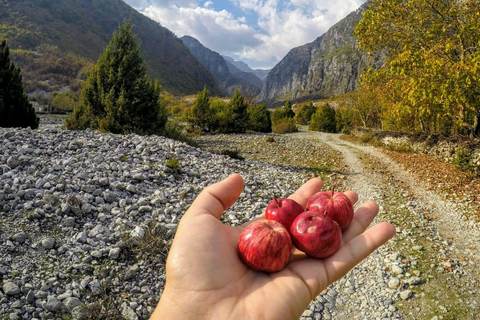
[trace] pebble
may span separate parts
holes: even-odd
[[[8,281],[5,281],[3,285],[3,292],[8,296],[13,296],[18,294],[21,292],[20,287],[16,284],[12,282]]]

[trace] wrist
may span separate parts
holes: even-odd
[[[150,320],[175,320],[179,319],[186,320],[194,320],[203,318],[198,310],[191,310],[191,302],[184,300],[184,295],[180,294],[170,294],[169,290],[165,289],[161,296],[160,300],[158,304],[150,318]]]

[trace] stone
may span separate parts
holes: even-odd
[[[152,207],[150,206],[148,206],[144,205],[146,206],[141,206],[138,208],[138,212],[141,213],[145,213],[152,212]]]
[[[407,300],[413,296],[413,292],[410,290],[405,290],[401,292],[400,293],[400,298],[403,300]]]
[[[114,259],[114,260],[118,259],[120,254],[121,250],[120,248],[112,248],[111,250],[110,248],[109,254],[110,255],[108,255],[110,259]]]
[[[55,244],[55,239],[50,237],[43,239],[41,243],[44,248],[44,249],[49,250],[54,248]]]
[[[127,186],[126,189],[129,192],[133,194],[137,193],[137,189],[133,184],[132,186],[131,184]]]
[[[19,159],[15,156],[10,156],[7,160],[6,165],[12,169],[13,169],[20,165],[20,163]]]
[[[63,226],[68,227],[73,227],[75,224],[75,218],[73,217],[68,217],[63,220]]]
[[[64,300],[64,305],[70,310],[72,310],[76,308],[77,307],[82,305],[82,303],[78,298],[74,297],[69,297]]]
[[[100,282],[97,280],[92,280],[88,285],[88,286],[91,291],[93,295],[97,295],[101,293],[102,289]]]
[[[144,237],[146,232],[144,227],[139,226],[137,226],[131,231],[130,236],[133,238],[140,239]]]
[[[26,241],[27,237],[26,233],[22,232],[18,232],[20,233],[16,233],[13,237],[13,240],[18,243],[21,244],[22,244]]]
[[[137,320],[139,319],[138,316],[132,308],[125,303],[123,303],[121,307],[121,313],[124,319],[127,320]]]
[[[87,239],[87,236],[85,232],[82,232],[78,233],[75,237],[75,241],[81,243],[86,243]]]
[[[8,296],[13,296],[19,294],[21,291],[20,287],[15,283],[14,282],[6,281],[3,285],[3,289],[4,293]]]
[[[46,305],[45,306],[47,310],[54,312],[60,311],[62,307],[62,302],[54,296],[48,296]]]
[[[387,284],[390,289],[395,289],[399,286],[400,282],[399,278],[393,277],[389,279],[388,284]]]

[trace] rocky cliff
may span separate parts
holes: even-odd
[[[333,26],[324,34],[311,43],[292,49],[269,73],[262,91],[257,100],[263,102],[275,104],[289,99],[295,101],[319,98],[324,98],[342,94],[354,90],[358,84],[358,77],[367,66],[380,63],[376,61],[370,61],[370,57],[366,54],[361,52],[358,47],[358,41],[353,33],[355,26],[360,20],[366,5],[364,5]]]
[[[217,83],[224,94],[231,96],[237,88],[247,97],[255,97],[260,93],[262,82],[253,74],[248,74],[240,70],[236,69],[234,74],[232,73],[231,68],[225,59],[220,54],[209,49],[204,46],[196,39],[190,36],[185,36],[181,38],[184,44],[203,66],[207,68],[214,77]]]

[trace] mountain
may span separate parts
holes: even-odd
[[[358,86],[358,77],[366,67],[373,65],[378,66],[382,64],[382,57],[370,62],[371,57],[358,49],[358,41],[354,35],[355,25],[359,22],[368,2],[333,26],[324,34],[312,42],[292,49],[269,73],[262,91],[256,100],[262,102],[272,104],[280,103],[287,100],[297,101],[331,97],[352,91]]]
[[[220,54],[209,49],[204,46],[196,39],[190,36],[183,36],[181,39],[185,45],[196,58],[210,71],[225,94],[231,96],[237,88],[247,97],[256,97],[260,92],[263,84],[261,80],[256,77],[253,73],[247,73],[229,65],[225,59]]]
[[[245,62],[241,61],[237,61],[232,58],[227,56],[222,57],[226,60],[230,67],[241,72],[252,73],[261,80],[264,81],[268,75],[269,69],[251,69]],[[235,72],[231,70],[233,74]]]
[[[43,88],[36,82],[41,82],[51,90],[55,90],[52,86],[52,79],[58,80],[63,78],[67,86],[73,82],[72,78],[82,77],[81,72],[82,68],[96,60],[110,40],[114,31],[125,21],[130,20],[134,26],[133,30],[137,35],[142,47],[142,53],[150,75],[158,80],[164,89],[173,94],[182,95],[198,93],[205,86],[213,92],[218,92],[214,79],[210,72],[194,58],[180,40],[171,32],[156,22],[139,13],[121,0],[64,0],[60,1],[42,0],[0,0],[0,38],[5,38],[12,51],[12,59],[21,67],[25,82],[30,82],[30,86]],[[34,75],[40,77],[33,80],[28,78]],[[56,87],[63,87],[62,83],[58,83]],[[51,57],[46,60],[45,55]]]

